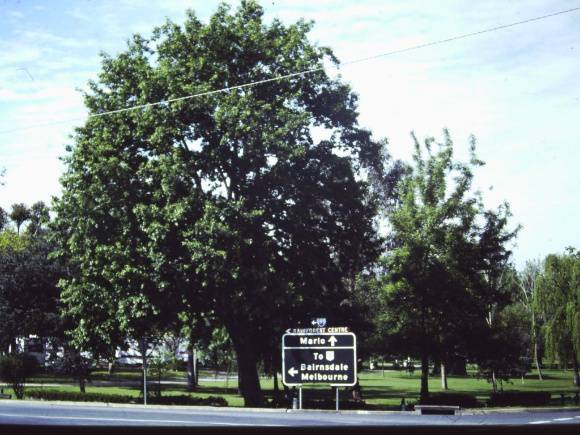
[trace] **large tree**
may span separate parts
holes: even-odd
[[[155,30],[149,39],[134,35],[127,50],[114,57],[104,56],[102,71],[84,98],[92,116],[77,132],[63,179],[63,196],[56,204],[62,256],[70,258],[73,277],[62,282],[69,315],[78,321],[73,333],[79,343],[114,344],[127,334],[143,333],[148,327],[171,321],[180,309],[192,312],[212,311],[228,331],[237,355],[240,390],[247,406],[263,403],[256,364],[267,353],[271,353],[283,330],[315,315],[325,315],[331,323],[345,322],[351,315],[345,281],[376,256],[380,245],[374,230],[375,203],[368,186],[357,173],[381,177],[383,145],[357,124],[357,98],[340,79],[331,79],[322,68],[325,60],[337,62],[331,51],[307,40],[312,24],[301,21],[291,25],[263,22],[263,10],[253,1],[243,1],[235,13],[223,4],[205,25],[190,10],[183,26],[168,22]],[[102,112],[225,88],[233,89],[179,101],[100,116]],[[311,73],[245,87],[235,87],[305,70]]]

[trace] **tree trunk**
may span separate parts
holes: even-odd
[[[15,337],[12,337],[10,340],[8,352],[10,354],[17,354],[18,352],[18,348],[17,341]]]
[[[574,371],[573,380],[574,384],[576,387],[580,387],[580,379],[578,361],[575,353],[573,356],[573,366],[574,364],[573,371]]]
[[[534,347],[534,360],[538,374],[538,378],[541,382],[543,380],[543,376],[540,362],[539,351],[539,347],[538,343],[539,337],[538,329],[536,326],[535,314],[533,309],[531,310],[532,316],[532,327]]]
[[[187,355],[187,390],[191,392],[194,391],[197,384],[197,377],[196,350],[193,348],[191,343],[188,348]]]
[[[274,393],[276,397],[279,395],[279,391],[278,376],[276,369],[273,374],[273,385]]]
[[[80,391],[81,393],[85,393],[86,387],[85,389],[86,385],[85,377],[81,374],[79,377],[79,385]]]
[[[232,328],[228,327],[236,353],[238,365],[238,383],[240,393],[244,399],[244,405],[247,407],[261,407],[264,403],[264,397],[261,389],[257,366],[257,361],[256,354],[254,350],[251,335],[244,330]]]
[[[535,342],[534,345],[534,358],[536,367],[538,374],[538,379],[543,382],[543,376],[539,355],[539,347],[537,342]]]
[[[429,371],[429,361],[427,353],[423,351],[421,358],[421,376],[420,399],[421,402],[428,399],[429,395],[428,381]]]
[[[496,393],[497,391],[497,380],[495,375],[495,371],[492,371],[492,384],[493,392]]]
[[[440,367],[441,378],[442,388],[444,390],[448,390],[447,373],[446,369],[445,364],[444,362],[441,362]]]

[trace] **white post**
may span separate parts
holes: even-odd
[[[336,411],[339,412],[339,387],[337,386],[335,387],[336,391]]]

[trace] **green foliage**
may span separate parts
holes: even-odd
[[[0,254],[4,255],[9,252],[15,252],[24,250],[27,244],[27,238],[19,235],[14,231],[8,228],[7,228],[0,231]]]
[[[0,379],[11,386],[17,399],[23,399],[25,387],[26,379],[36,374],[39,370],[39,366],[35,357],[26,353],[22,353],[18,354],[12,354],[0,356]]]

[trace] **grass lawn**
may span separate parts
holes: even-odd
[[[368,404],[386,409],[399,407],[403,396],[408,404],[417,401],[420,385],[420,375],[418,371],[410,375],[404,371],[376,370],[359,373],[360,382],[363,398]],[[535,372],[529,373],[523,380],[515,379],[502,385],[505,391],[552,391],[552,401],[555,406],[560,404],[559,394],[564,393],[570,397],[580,390],[572,385],[572,372],[561,370],[544,370],[545,380],[539,381]],[[110,385],[105,386],[87,385],[86,392],[97,393],[109,395],[122,395],[138,398],[140,394],[140,386],[122,386],[123,381],[138,381],[143,374],[137,369],[118,371],[111,376],[105,371],[98,371],[93,373],[92,379],[96,381],[110,381]],[[195,392],[191,393],[192,397],[206,398],[210,396],[224,397],[230,406],[237,407],[243,406],[243,400],[237,393],[237,379],[223,380],[214,380],[215,372],[203,370],[200,374],[200,384]],[[488,399],[492,386],[485,380],[469,375],[464,377],[452,376],[448,378],[449,392],[474,394],[482,404]],[[79,392],[78,385],[69,378],[50,375],[44,375],[30,379],[27,383],[42,384],[63,384],[58,386],[29,386],[28,389]],[[185,372],[169,372],[162,380],[171,383],[161,385],[162,396],[187,395],[186,385],[171,382],[186,380]],[[303,400],[321,399],[334,400],[334,393],[329,386],[309,386],[303,388]],[[273,378],[261,377],[261,385],[267,398],[274,398]],[[442,392],[440,377],[431,377],[429,383],[430,392]],[[157,391],[158,385],[151,376],[148,389],[152,392]],[[350,399],[350,395],[346,389],[341,389],[342,400]],[[4,392],[12,395],[11,388],[5,387]],[[569,400],[566,405],[575,403]]]

